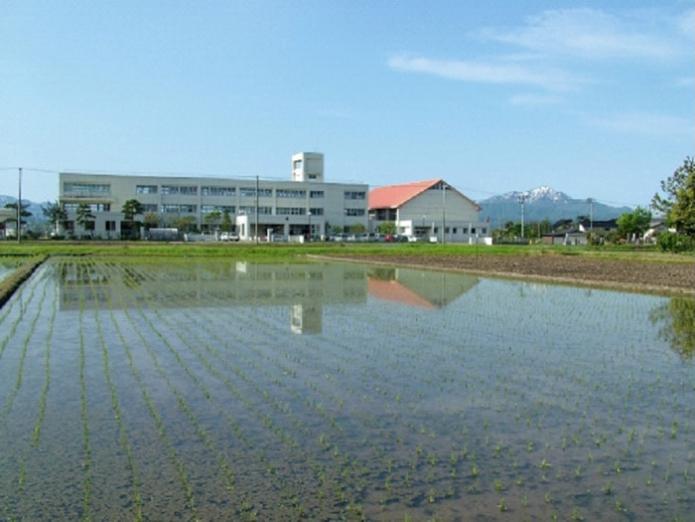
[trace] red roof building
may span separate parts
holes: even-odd
[[[370,191],[368,201],[371,231],[377,232],[380,225],[385,222],[394,222],[398,234],[406,236],[412,241],[417,240],[456,242],[476,242],[481,238],[486,238],[490,236],[489,224],[480,222],[479,215],[480,209],[479,205],[442,179],[431,179],[416,182],[379,187]]]

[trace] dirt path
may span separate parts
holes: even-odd
[[[596,286],[645,292],[695,295],[695,263],[669,263],[628,260],[604,259],[579,255],[574,256],[562,255],[485,255],[445,256],[411,255],[403,256],[358,255],[342,256],[340,259],[392,265],[400,265],[434,269],[458,270],[483,275],[541,280],[551,282]],[[333,260],[338,257],[330,256]]]

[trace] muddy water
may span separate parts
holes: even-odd
[[[343,519],[411,520],[638,519],[688,519],[695,502],[692,479],[695,438],[694,302],[687,300],[478,278],[463,275],[343,264],[258,265],[223,261],[186,261],[163,266],[148,261],[76,260],[53,260],[37,271],[0,313],[0,519],[67,519],[242,520]]]

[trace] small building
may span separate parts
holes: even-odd
[[[410,239],[425,241],[473,243],[491,238],[490,223],[480,221],[480,206],[442,179],[433,179],[410,183],[386,186],[373,189],[369,194],[369,216],[370,232],[376,232],[382,223],[393,222],[399,235],[406,236]]]

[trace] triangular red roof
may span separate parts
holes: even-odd
[[[368,203],[369,209],[390,208],[397,208],[418,195],[443,180],[441,179],[432,179],[410,183],[385,186],[373,189],[369,193],[369,198]]]
[[[440,178],[409,183],[379,187],[374,189],[369,192],[368,206],[369,210],[386,208],[395,209],[400,207],[423,192],[443,181],[449,189],[454,191],[459,194],[474,205],[480,210],[480,206]]]

